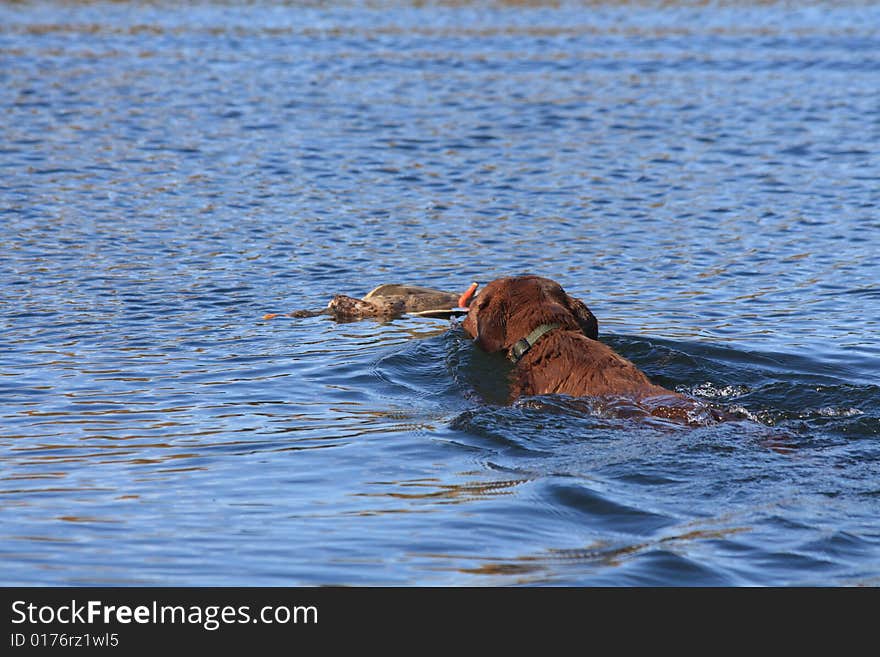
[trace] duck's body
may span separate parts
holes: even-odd
[[[328,305],[328,311],[338,318],[353,319],[371,317],[392,317],[410,313],[421,313],[435,311],[449,311],[459,306],[462,295],[424,287],[396,284],[385,284],[379,286],[360,299],[344,295],[335,295]]]
[[[348,321],[366,318],[380,318],[385,319],[410,314],[440,318],[466,314],[467,308],[475,295],[479,284],[474,283],[461,295],[431,288],[397,284],[384,284],[377,287],[360,299],[340,294],[333,297],[326,308],[319,310],[299,310],[286,314],[290,317],[302,318],[328,314],[341,321]],[[279,315],[276,313],[267,313],[263,319],[271,319]]]

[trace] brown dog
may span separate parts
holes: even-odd
[[[518,276],[498,279],[488,284],[472,303],[462,326],[483,350],[490,353],[504,351],[516,365],[511,376],[511,399],[529,395],[561,394],[581,397],[588,396],[612,400],[616,409],[626,408],[625,415],[649,415],[700,424],[723,419],[723,414],[694,400],[654,384],[632,363],[598,340],[598,324],[596,318],[583,302],[568,295],[557,282],[537,276]]]

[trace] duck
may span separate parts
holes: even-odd
[[[339,321],[350,321],[367,318],[389,319],[409,314],[427,317],[447,318],[466,314],[477,292],[480,283],[474,282],[461,294],[426,287],[394,283],[379,285],[361,298],[357,298],[342,294],[335,295],[324,309],[316,311],[310,310],[297,310],[287,316],[300,318],[328,314]],[[278,317],[279,313],[268,313],[262,318],[266,320]]]
[[[389,318],[408,314],[437,317],[448,317],[457,313],[464,315],[475,294],[479,284],[473,282],[464,293],[460,294],[425,287],[399,284],[381,284],[360,299],[340,294],[333,296],[327,307],[331,314],[340,319],[357,319],[370,317]]]

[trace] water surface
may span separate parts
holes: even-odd
[[[861,3],[586,4],[422,3],[217,4],[0,2],[0,578],[4,584],[289,585],[877,585],[880,581],[880,348],[876,339],[880,302],[880,7]],[[625,421],[579,400],[549,397],[507,404],[504,360],[478,353],[457,325],[427,318],[337,323],[326,317],[261,319],[265,313],[322,307],[334,293],[361,295],[380,283],[403,282],[462,291],[469,283],[526,271],[554,278],[598,315],[602,337],[660,383],[748,417],[741,422],[692,429]]]

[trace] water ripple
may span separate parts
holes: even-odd
[[[0,226],[0,518],[5,584],[266,584],[877,585],[879,468],[877,184],[879,9],[869,3],[691,5],[687,3],[411,3],[258,4],[0,3]],[[461,291],[471,282],[527,271],[555,278],[599,316],[601,337],[660,383],[746,419],[691,429],[628,419],[593,400],[535,398],[507,404],[509,362],[477,351],[456,324],[420,318],[338,324],[326,316],[262,318],[267,314],[321,309],[335,293],[362,295],[380,283],[403,282]]]

